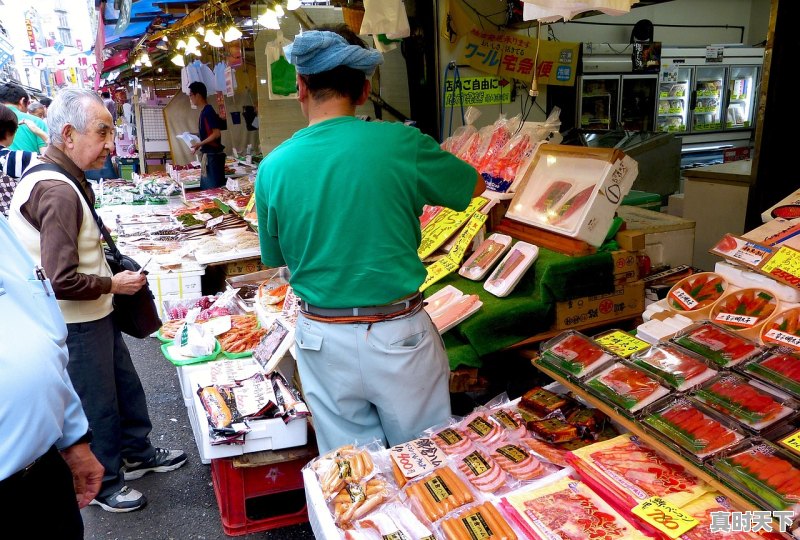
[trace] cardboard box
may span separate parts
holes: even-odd
[[[612,251],[612,261],[614,268],[614,281],[617,285],[634,282],[639,279],[639,271],[638,267],[637,254],[631,251],[623,250]]]
[[[631,187],[638,173],[638,163],[619,149],[594,148],[547,144],[539,146],[528,167],[518,175],[520,184],[511,202],[506,217],[516,221],[583,241],[595,247],[602,244],[607,234],[616,210]]]
[[[617,286],[614,292],[606,294],[583,297],[571,300],[556,303],[556,317],[554,330],[566,330],[581,325],[593,323],[598,325],[619,320],[632,318],[641,314],[644,309],[644,282],[640,280],[632,283]]]
[[[266,270],[270,268],[262,263],[260,257],[255,257],[246,259],[229,262],[224,265],[224,272],[227,277],[236,276],[258,272]]]

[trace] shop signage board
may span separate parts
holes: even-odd
[[[450,107],[458,106],[463,102],[463,106],[472,106],[506,104],[511,103],[511,85],[507,81],[491,76],[478,76],[474,77],[462,77],[456,80],[446,79],[445,84],[445,106]]]
[[[757,271],[780,282],[800,290],[800,250],[796,249],[791,236],[785,240],[793,245],[767,245],[742,237],[726,234],[709,252]]]
[[[579,43],[574,43],[539,40],[514,33],[499,31],[483,31],[473,27],[463,37],[464,42],[459,63],[468,65],[477,70],[507,79],[531,80],[535,70],[538,84],[549,85],[571,86],[575,84]]]

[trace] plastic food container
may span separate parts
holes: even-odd
[[[644,407],[667,395],[669,391],[655,378],[646,371],[632,367],[622,362],[618,362],[592,377],[586,382],[586,386],[591,392],[612,405],[623,414],[630,416]]]
[[[728,292],[713,305],[709,316],[709,320],[729,330],[736,332],[749,339],[757,339],[764,323],[779,307],[779,301],[774,293],[762,288],[747,288]]]
[[[646,351],[634,355],[631,360],[635,365],[660,377],[673,388],[679,391],[689,390],[715,376],[717,372],[711,365],[710,361],[694,353],[674,344],[665,343],[656,345]]]
[[[540,362],[552,367],[568,376],[579,379],[587,376],[615,358],[591,339],[575,331],[568,331],[544,343],[541,347]]]
[[[761,342],[765,344],[775,344],[789,347],[796,350],[800,350],[800,308],[793,308],[777,312],[765,322],[761,329],[760,338]]]
[[[474,314],[483,304],[477,295],[467,295],[452,285],[447,285],[426,299],[425,309],[428,313],[440,334],[448,331]]]
[[[733,421],[718,414],[691,398],[681,397],[656,404],[643,419],[643,423],[653,434],[676,448],[689,458],[699,463],[737,444],[745,438],[745,434]]]
[[[484,284],[484,289],[496,296],[501,297],[507,296],[519,282],[524,274],[533,264],[537,258],[539,251],[538,247],[528,243],[519,241],[510,250]]]
[[[683,332],[672,338],[672,342],[676,343],[710,360],[719,367],[730,368],[763,353],[763,348],[751,341],[733,332],[711,323],[702,323],[688,328]]]
[[[730,373],[722,373],[691,394],[693,397],[725,415],[734,419],[745,427],[757,433],[761,433],[797,415],[798,403],[787,394],[757,381],[753,381],[743,376]]]
[[[760,379],[776,385],[796,397],[800,398],[800,354],[789,348],[777,348],[761,357],[750,362],[743,366],[743,371]]]
[[[512,242],[512,238],[506,235],[495,233],[484,240],[471,256],[466,260],[458,272],[461,276],[474,281],[478,281],[484,278],[511,246]]]
[[[796,514],[800,507],[800,461],[792,454],[763,439],[754,439],[747,447],[714,460],[711,465],[725,480],[743,494],[760,502],[759,506],[775,510],[791,510]]]
[[[704,272],[694,274],[682,279],[671,288],[667,295],[667,303],[669,308],[694,320],[700,320],[708,318],[712,306],[724,293],[728,286],[727,281],[720,275],[713,272]]]

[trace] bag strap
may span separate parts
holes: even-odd
[[[101,217],[96,212],[93,204],[77,179],[71,174],[60,166],[53,163],[42,162],[27,169],[24,176],[27,176],[33,173],[41,171],[47,171],[59,173],[70,180],[75,186],[89,208],[94,219],[97,224],[104,239],[115,261],[121,263],[123,256],[115,244],[110,234],[106,228]]]

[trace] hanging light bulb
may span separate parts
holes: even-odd
[[[277,4],[274,6],[274,10],[276,14],[279,18],[285,16],[285,13],[281,5]]]
[[[172,63],[173,63],[178,66],[183,67],[185,66],[185,62],[184,57],[180,53],[176,53],[171,59]]]
[[[141,62],[145,64],[150,63],[150,59],[148,54],[149,53],[146,52],[142,53],[139,59],[140,61]]]
[[[229,42],[236,41],[242,37],[242,33],[235,25],[231,25],[226,31],[224,35],[224,41]]]
[[[161,39],[163,42],[167,42],[169,41],[167,35],[165,35],[167,34],[163,35]]]
[[[188,38],[187,44],[186,46],[187,50],[195,49],[199,47],[200,43],[194,35],[193,35]]]
[[[197,32],[198,35],[202,36],[205,34],[205,30],[203,26],[202,25],[198,27],[196,32]]]
[[[223,47],[222,38],[221,40],[221,35],[217,33],[212,30],[208,30],[206,33],[205,40],[209,45],[216,48]]]
[[[272,10],[268,10],[258,18],[258,23],[262,26],[268,29],[280,30],[280,25],[278,19],[277,13]]]
[[[187,48],[187,44],[185,40],[180,38],[176,46],[176,48],[179,50],[184,50]]]
[[[287,3],[287,10],[292,11],[293,11],[301,7],[301,0],[288,0]]]

